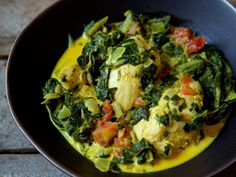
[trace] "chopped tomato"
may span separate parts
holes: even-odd
[[[113,108],[110,102],[111,101],[105,100],[104,105],[103,103],[103,107],[102,109],[105,114],[102,119],[98,121],[98,126],[103,126],[108,122],[109,122],[112,116],[113,112]]]
[[[206,41],[204,37],[195,37],[197,38],[193,38],[189,40],[186,44],[188,54],[194,53],[199,51],[200,50],[204,47]]]
[[[182,78],[181,83],[184,84],[188,84],[192,82],[192,78],[186,75]]]
[[[127,126],[124,128],[119,130],[117,138],[115,138],[114,143],[115,150],[115,154],[116,156],[120,156],[122,153],[122,149],[130,149],[131,147],[131,138],[130,133],[131,129]]]
[[[192,78],[187,75],[185,75],[181,80],[181,93],[184,95],[194,96],[196,94],[194,90],[188,85],[192,82],[193,82]]]
[[[125,138],[129,137],[130,139],[130,132],[131,130],[129,126],[126,126],[126,127],[119,130],[118,134],[118,138]]]
[[[130,141],[132,141],[128,138],[122,138],[120,139],[116,138],[114,142],[115,143],[115,147],[129,149],[131,148],[131,144]]]
[[[176,29],[175,27],[174,33],[174,37],[177,39],[188,39],[192,37],[192,33],[190,29],[188,28],[181,27],[177,27]]]
[[[179,27],[181,28],[175,28],[174,33],[174,37],[177,41],[178,39],[177,44],[177,45],[181,45],[178,42],[181,42],[184,47],[186,47],[187,53],[190,54],[197,52],[203,48],[205,44],[206,40],[204,37],[194,37],[193,34],[189,28],[183,28]]]
[[[173,69],[169,66],[168,66],[165,68],[157,74],[157,78],[160,79],[168,75],[172,70]]]
[[[111,104],[109,100],[105,100],[103,106],[102,110],[103,110],[104,113],[108,114],[112,114],[113,109]]]
[[[98,127],[94,132],[93,130],[92,135],[94,139],[98,144],[102,146],[106,146],[116,135],[117,137],[118,129],[118,124],[115,122],[111,123],[107,123],[105,126],[101,127]]]
[[[118,136],[115,140],[115,146],[119,148],[131,148],[131,142],[130,144],[131,139],[130,132],[131,131],[129,127],[127,125],[126,127],[120,130],[119,129]]]
[[[145,101],[140,97],[136,98],[135,97],[133,104],[134,107],[142,107],[146,105]]]
[[[182,87],[181,91],[183,95],[195,96],[194,95],[196,94],[194,90],[190,87],[187,85],[182,85]]]

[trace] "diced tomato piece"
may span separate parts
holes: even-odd
[[[98,127],[94,132],[93,130],[92,135],[94,139],[98,144],[102,146],[106,146],[116,135],[117,137],[118,131],[118,124],[115,122],[111,123],[107,123],[105,126],[101,127]]]
[[[182,94],[185,95],[192,96],[196,95],[195,91],[190,87],[187,85],[182,85],[181,90]]]
[[[109,122],[112,117],[113,112],[113,108],[109,100],[105,100],[104,105],[103,103],[103,107],[102,109],[105,114],[102,119],[98,121],[98,126],[103,126],[108,122]]]
[[[127,149],[130,149],[131,147],[131,138],[130,133],[131,129],[127,126],[126,127],[120,130],[119,129],[118,136],[119,137],[115,138],[114,142],[115,152],[116,152],[115,154],[116,156],[120,156],[121,153],[123,148]]]
[[[129,149],[131,148],[131,144],[130,141],[132,141],[128,138],[122,138],[120,139],[116,138],[114,142],[115,143],[115,147]]]
[[[192,82],[193,82],[192,78],[187,75],[185,75],[181,80],[181,93],[184,95],[194,96],[196,94],[194,90],[188,85]]]
[[[186,44],[188,54],[194,53],[199,51],[199,50],[203,49],[204,45],[205,45],[206,39],[203,37],[195,37],[197,38],[193,38],[189,40]]]
[[[113,108],[109,100],[105,100],[104,105],[103,103],[103,108],[102,109],[105,114],[103,118],[104,120],[109,121],[110,121],[111,117],[112,117],[113,109]]]
[[[177,27],[176,29],[175,27],[174,33],[174,37],[177,39],[188,39],[192,37],[192,33],[190,29],[188,28],[181,27]]]
[[[133,104],[134,107],[142,107],[146,105],[145,101],[140,97],[136,98],[135,97]]]
[[[102,110],[103,110],[104,113],[108,114],[112,114],[113,108],[109,100],[105,100],[103,106]]]
[[[129,148],[127,149],[131,148],[131,142],[130,144],[131,140],[130,131],[131,131],[130,127],[126,126],[126,127],[120,130],[119,129],[118,136],[118,137],[115,142],[115,146],[121,148]]]
[[[184,84],[188,84],[192,82],[193,81],[192,78],[187,75],[186,75],[182,78],[181,83]]]
[[[168,66],[165,68],[157,74],[157,78],[160,79],[168,75],[172,70],[173,69],[169,66]]]
[[[126,126],[126,127],[120,130],[119,129],[118,138],[128,138],[126,137],[130,138],[130,132],[131,130],[129,126]]]
[[[205,44],[206,40],[204,37],[194,37],[193,34],[189,28],[177,27],[174,31],[174,38],[177,40],[178,40],[184,44],[189,55],[190,54],[197,52],[203,48]],[[179,45],[178,41],[177,41],[177,45]]]

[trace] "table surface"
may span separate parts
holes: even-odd
[[[0,158],[0,177],[42,177],[40,176],[49,177],[67,177],[67,175],[55,167],[50,163],[41,155],[35,149],[26,139],[17,127],[11,115],[7,104],[7,100],[5,90],[5,83],[4,79],[5,77],[6,65],[9,52],[12,45],[17,36],[24,27],[35,17],[41,12],[49,6],[58,0],[0,0],[0,89]],[[236,177],[236,162],[224,170],[213,176],[216,177]],[[231,3],[236,6],[236,0],[230,0]]]

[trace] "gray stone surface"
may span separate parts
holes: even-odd
[[[45,159],[40,155],[38,154],[17,155],[10,155],[4,154],[6,155],[0,155],[0,177],[68,177],[68,176],[58,169],[52,165]]]
[[[5,76],[6,64],[6,60],[0,60],[0,151],[3,150],[25,149],[28,149],[33,148],[23,135],[19,130],[16,125],[13,119],[8,106],[7,101],[5,89]]]
[[[41,12],[50,5],[59,0],[0,0],[0,56],[7,56],[13,43],[15,39],[22,29],[34,18]]]

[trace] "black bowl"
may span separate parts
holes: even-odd
[[[7,70],[7,93],[11,110],[17,124],[24,134],[37,149],[51,162],[65,172],[73,176],[90,177],[114,176],[135,177],[141,176],[152,177],[157,176],[161,177],[168,176],[183,177],[181,176],[196,177],[209,176],[218,172],[233,163],[236,159],[236,113],[232,112],[226,125],[220,135],[210,147],[202,153],[193,159],[177,167],[159,172],[139,175],[140,174],[129,174],[123,173],[119,174],[105,173],[99,172],[92,163],[81,156],[71,147],[51,123],[45,107],[40,104],[42,100],[42,88],[49,77],[57,61],[67,47],[67,38],[69,33],[74,37],[79,37],[83,29],[84,25],[88,23],[92,20],[96,20],[104,16],[108,15],[111,20],[119,19],[126,10],[130,9],[137,12],[158,14],[165,13],[173,15],[185,25],[190,27],[200,34],[207,37],[207,42],[215,45],[222,50],[232,66],[234,71],[236,71],[236,12],[233,7],[223,0],[200,0],[196,1],[184,0],[175,1],[171,0],[121,0],[117,1],[111,0],[101,0],[97,1],[87,0],[81,0],[79,1],[60,1],[48,9],[32,22],[21,34],[16,41],[10,55]]]

